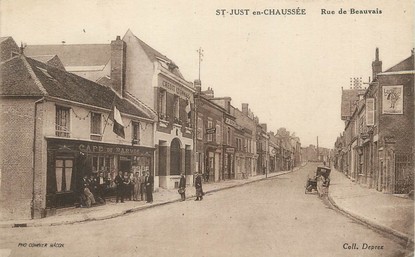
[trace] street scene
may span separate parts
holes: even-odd
[[[111,0],[79,1],[74,2],[39,0],[33,2],[4,0],[0,9],[0,256],[413,256],[414,248],[415,71],[413,18],[415,9],[411,1],[399,0],[400,5],[392,5],[385,0],[368,3],[353,1],[344,5],[333,1],[299,2],[292,1],[225,4],[217,0],[206,3]]]
[[[365,226],[339,213],[314,194],[304,194],[304,179],[308,173],[312,173],[317,164],[311,163],[296,171],[226,190],[206,194],[202,202],[198,202],[193,199],[168,205],[153,208],[111,219],[70,225],[7,229],[1,236],[2,248],[11,248],[16,256],[44,255],[49,256],[84,256],[92,253],[96,256],[193,256],[201,255],[210,256],[311,256],[346,256],[408,256],[409,252],[405,244],[371,230]],[[37,243],[64,243],[64,248],[16,247],[18,242]],[[227,206],[225,213],[222,206]],[[316,223],[316,216],[321,222]]]

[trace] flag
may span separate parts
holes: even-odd
[[[191,117],[191,113],[190,100],[189,102],[188,100],[187,105],[185,109],[186,112],[188,116],[188,119],[192,118]]]
[[[124,125],[122,121],[121,115],[119,111],[114,104],[113,115],[113,123],[114,121],[113,128],[113,132],[119,136],[123,138],[125,138],[124,127]]]

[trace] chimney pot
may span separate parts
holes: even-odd
[[[116,40],[121,40],[120,36],[116,36]]]

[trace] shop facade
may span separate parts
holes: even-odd
[[[47,157],[46,208],[57,208],[75,205],[79,203],[79,196],[82,191],[82,178],[85,176],[96,176],[101,172],[109,183],[106,197],[112,196],[114,192],[111,188],[115,188],[113,182],[118,171],[127,172],[138,172],[142,175],[153,170],[154,162],[154,148],[139,146],[130,146],[87,141],[56,138],[47,138]]]

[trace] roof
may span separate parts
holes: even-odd
[[[29,56],[32,58],[41,62],[48,64],[57,68],[65,70],[65,68],[59,57],[56,55],[42,55],[38,56]]]
[[[109,87],[104,86],[81,77],[36,60],[22,55],[20,55],[0,65],[1,71],[2,82],[0,86],[0,95],[19,96],[49,96],[111,110],[113,102],[122,113],[128,114],[145,118],[151,118],[126,99],[121,98]]]
[[[412,55],[399,63],[390,68],[383,73],[392,72],[407,71],[411,71],[415,70],[414,56],[412,53]]]
[[[13,54],[13,52],[18,53],[20,50],[16,43],[15,42],[12,37],[0,37],[0,62],[2,62],[12,58]]]
[[[0,37],[0,43],[1,43],[6,40],[12,37]]]
[[[0,64],[0,95],[27,96],[42,96],[43,94],[42,90],[40,89],[31,75],[24,62],[25,60],[16,55],[15,57],[7,61]]]
[[[350,89],[346,90],[342,90],[341,112],[341,117],[348,117],[352,116],[354,110],[354,106],[359,99],[359,94],[364,93],[366,89]]]
[[[128,30],[125,35],[124,39],[126,35],[130,35],[134,37],[135,38],[151,61],[156,61],[159,59],[161,59],[171,64],[173,68],[168,70],[170,71],[177,76],[183,79],[185,79],[184,78],[179,69],[177,65],[170,59],[165,55],[156,50],[140,39],[131,32],[131,30]]]
[[[110,59],[111,55],[111,44],[62,44],[60,45],[28,45],[25,49],[25,55],[28,56],[51,55],[58,55],[64,66],[98,66],[107,64]]]

